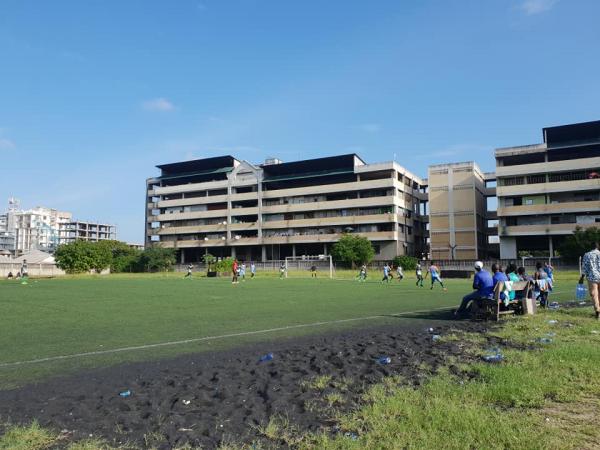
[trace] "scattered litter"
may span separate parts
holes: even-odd
[[[485,362],[496,363],[498,363],[502,361],[503,359],[503,355],[501,354],[496,354],[492,355],[485,355],[482,357]]]
[[[566,323],[564,324],[563,325],[563,326],[569,328],[573,327],[575,326],[571,323]]]
[[[546,344],[552,343],[552,339],[550,338],[545,337],[541,338],[538,338],[537,340],[539,343]]]
[[[433,341],[437,341],[442,338],[441,337],[440,335],[432,335],[432,339]]]
[[[182,400],[182,402],[184,405],[188,405],[192,402],[189,400]]]
[[[130,390],[126,390],[119,393],[119,396],[125,398],[131,396],[131,394],[132,394]]]
[[[383,356],[379,358],[378,357],[377,361],[379,364],[386,365],[391,363],[391,358],[389,357]]]
[[[596,330],[592,330],[591,333],[594,334],[600,334],[600,332]]]
[[[273,360],[274,356],[273,353],[268,353],[260,357],[259,362],[264,362]]]
[[[189,428],[179,428],[178,431],[183,432],[190,432],[194,430],[190,428]]]
[[[560,308],[560,304],[557,302],[551,302],[549,305],[549,309],[556,310]]]
[[[579,304],[580,306],[584,306],[588,303],[585,301],[580,301]]]
[[[344,436],[351,438],[352,440],[356,440],[358,439],[358,435],[356,433],[352,432],[348,432],[344,433]]]
[[[425,330],[429,333],[433,333],[434,332],[434,328],[430,327]]]
[[[552,319],[554,320],[548,320],[548,322],[546,323],[551,324],[557,324],[558,322],[558,320],[556,320]]]
[[[553,332],[550,332],[546,333],[546,336],[551,337],[555,337],[556,335],[557,334]]]
[[[498,363],[502,361],[503,360],[503,356],[498,347],[487,349],[486,352],[482,357],[482,358],[485,362],[494,363]]]

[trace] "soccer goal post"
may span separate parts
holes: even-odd
[[[293,276],[296,276],[300,277],[305,276],[309,277],[314,276],[318,277],[321,274],[326,273],[329,278],[333,280],[334,272],[334,268],[331,255],[305,256],[291,256],[285,258],[286,279],[291,272]]]

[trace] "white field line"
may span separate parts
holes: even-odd
[[[210,336],[158,343],[110,349],[98,351],[93,351],[67,355],[63,355],[22,361],[4,363],[0,363],[0,368],[14,367],[23,365],[79,358],[84,357],[110,354],[162,347],[179,345],[206,341],[262,334],[266,334],[275,332],[301,328],[316,327],[326,325],[378,319],[388,316],[400,316],[449,309],[454,307],[441,307],[439,308],[411,311],[385,315],[385,314],[352,318],[293,325],[267,329]]]

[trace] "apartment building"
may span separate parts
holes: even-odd
[[[354,154],[283,163],[278,160],[268,160],[265,164],[257,165],[228,156],[159,165],[160,176],[147,179],[146,244],[178,249],[180,263],[199,261],[206,252],[219,257],[234,256],[244,260],[261,260],[282,259],[287,256],[328,254],[333,244],[345,233],[354,233],[367,237],[376,248],[376,259],[389,259],[400,254],[421,254],[426,252],[426,218],[424,214],[427,197],[425,182],[394,162],[367,164]]]
[[[428,166],[430,255],[432,259],[485,259],[498,256],[498,244],[492,240],[497,234],[497,227],[495,226],[496,212],[487,210],[487,198],[496,196],[496,189],[492,184],[496,181],[494,173],[483,173],[477,164],[471,161]]]
[[[103,240],[116,240],[116,227],[113,225],[87,221],[71,220],[73,221],[59,223],[58,232],[58,244],[67,244],[79,240],[90,241],[95,242]]]
[[[71,221],[71,213],[59,211],[55,209],[43,207],[37,207],[30,210],[15,212],[15,227],[16,231],[15,248],[17,254],[23,254],[35,249],[50,251],[56,248],[58,244],[58,229],[60,223]]]
[[[567,236],[577,227],[585,228],[600,225],[600,121],[543,128],[543,143],[499,149],[495,150],[497,184],[500,254],[502,258],[512,259],[523,253],[533,253],[540,255],[555,256],[556,250]]]

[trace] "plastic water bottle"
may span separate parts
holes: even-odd
[[[383,356],[379,358],[378,359],[377,361],[379,364],[386,365],[391,363],[391,358],[389,357]]]
[[[552,339],[550,338],[545,337],[543,338],[539,338],[538,341],[539,343],[546,344],[552,343]]]
[[[436,334],[437,335],[432,335],[432,341],[437,341],[441,339],[441,336]]]
[[[131,396],[131,392],[130,390],[126,390],[124,391],[123,391],[119,393],[120,397],[126,398],[127,397]]]
[[[580,283],[578,283],[576,287],[576,299],[582,301],[580,300],[585,300],[587,295],[587,289],[584,284]]]
[[[273,353],[268,353],[260,357],[259,361],[262,362],[270,361],[273,360],[274,356]]]
[[[495,353],[497,354],[485,355],[483,356],[483,360],[487,362],[494,363],[498,363],[502,361],[503,359],[503,355],[500,353]]]

